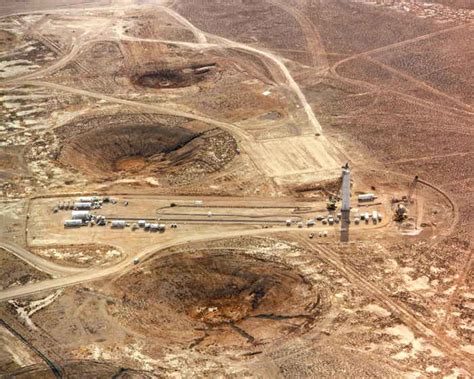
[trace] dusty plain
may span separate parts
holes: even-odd
[[[474,7],[469,0],[412,1],[294,0],[235,1],[167,0],[3,0],[0,11],[0,377],[39,378],[145,378],[178,377],[335,378],[360,377],[393,378],[468,378],[474,376],[474,271],[473,267],[474,205],[474,77]],[[328,196],[340,196],[342,165],[348,162],[351,169],[351,223],[339,221],[340,200],[335,211],[327,211]],[[104,202],[91,212],[95,220],[77,228],[64,228],[75,202],[83,196],[95,196]],[[392,216],[398,204],[405,203],[408,217],[397,223]],[[374,193],[378,198],[367,203],[358,202],[357,194]],[[139,226],[142,220],[157,229]],[[368,213],[365,221],[354,219]]]

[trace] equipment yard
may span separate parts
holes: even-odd
[[[41,378],[215,378],[469,378],[474,376],[473,190],[474,186],[474,80],[472,74],[474,25],[474,8],[470,1],[268,0],[249,1],[159,0],[3,0],[0,11],[0,377]]]

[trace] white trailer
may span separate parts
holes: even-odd
[[[90,202],[75,202],[73,206],[74,209],[79,210],[90,210],[92,207],[92,203]]]
[[[376,199],[376,196],[374,194],[370,193],[365,193],[367,194],[362,194],[358,195],[358,201],[361,202],[368,201],[372,201]]]
[[[99,201],[99,198],[95,196],[84,196],[79,198],[79,202],[86,202],[93,203]]]
[[[64,227],[79,227],[83,225],[83,221],[80,219],[74,219],[70,220],[65,220],[64,223]]]
[[[89,220],[91,217],[90,212],[86,210],[73,210],[71,214],[71,218],[74,220]]]
[[[111,227],[114,228],[121,229],[125,228],[126,224],[127,223],[123,220],[113,220],[111,224]]]

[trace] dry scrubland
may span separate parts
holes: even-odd
[[[232,1],[179,0],[162,6],[146,1],[95,1],[93,11],[80,10],[91,2],[49,0],[1,3],[0,14],[39,11],[33,14],[2,17],[0,23],[0,176],[3,196],[1,233],[10,244],[0,251],[0,295],[46,283],[62,283],[45,292],[24,290],[24,298],[0,302],[0,371],[24,377],[50,377],[49,359],[68,377],[166,377],[170,376],[289,377],[468,377],[473,374],[473,162],[473,14],[465,0],[442,0],[433,5],[396,2],[391,6],[355,1]],[[210,218],[193,201],[208,194],[210,202],[223,201],[228,209],[208,208],[213,211],[241,215],[249,198],[263,203],[251,211],[252,218],[303,218],[325,212],[327,194],[338,191],[340,164],[348,159],[353,169],[353,193],[376,191],[385,220],[367,231],[350,225],[352,244],[338,244],[338,226],[332,227],[328,239],[308,238],[309,229],[213,224],[204,226],[190,223],[163,234],[102,229],[63,230],[56,222],[64,213],[50,214],[54,199],[29,199],[65,193],[68,200],[83,192],[109,193],[122,199],[104,212],[141,216],[140,196],[178,196],[193,217]],[[429,182],[418,186],[415,205],[410,206],[410,222],[419,222],[419,233],[406,234],[406,229],[391,221],[390,197],[405,195],[414,174]],[[28,248],[50,275],[35,268],[14,244]],[[144,212],[158,218],[164,208],[168,217],[177,209],[167,201],[163,209],[150,206]],[[190,242],[207,232],[209,241]],[[165,202],[150,197],[143,204]],[[47,359],[32,351],[31,345],[42,351]],[[132,263],[135,256],[144,258],[137,266]],[[283,207],[277,211],[268,205],[276,203]],[[83,280],[69,281],[75,274]]]

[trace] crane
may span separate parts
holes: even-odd
[[[393,219],[398,222],[402,222],[408,218],[408,214],[407,208],[413,203],[416,198],[416,189],[419,178],[418,176],[415,176],[412,182],[410,183],[407,195],[402,197],[402,201],[406,204],[399,203],[396,208],[394,214]],[[415,228],[417,227],[417,206],[414,206],[414,210]],[[397,199],[396,202],[400,202]]]

